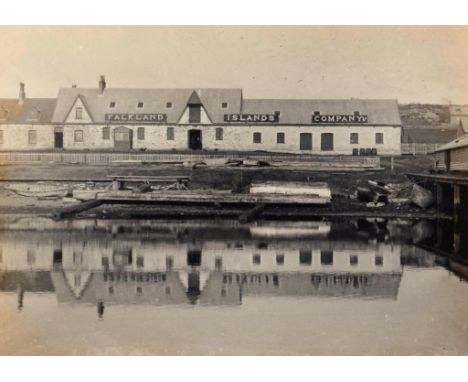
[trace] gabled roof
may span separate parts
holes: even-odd
[[[363,115],[368,115],[368,125],[391,125],[400,126],[401,122],[397,100],[373,100],[353,99],[333,100],[329,99],[317,100],[271,99],[244,99],[242,112],[245,114],[274,114],[274,112],[279,111],[280,115],[279,119],[280,123],[291,124],[311,124],[312,114],[317,111],[324,115],[328,114],[333,115],[350,115],[357,111]]]
[[[53,123],[63,123],[78,96],[81,95],[85,101],[95,123],[106,123],[104,115],[108,113],[125,114],[139,113],[158,114],[166,114],[168,123],[177,123],[194,92],[214,123],[222,123],[224,119],[224,113],[240,113],[242,93],[241,89],[133,89],[106,88],[101,95],[98,89],[64,88],[59,91],[53,119]],[[221,109],[221,102],[228,102],[228,109]],[[137,108],[138,102],[143,102],[143,108]],[[165,107],[168,102],[173,103],[170,108]],[[115,102],[115,107],[110,107],[110,102]]]
[[[436,152],[445,151],[452,149],[466,147],[468,146],[468,133],[463,136],[458,138],[435,150]]]
[[[56,98],[27,98],[22,104],[18,102],[18,99],[0,99],[0,123],[20,124],[37,123],[49,123],[51,122],[56,102]],[[5,120],[2,114],[5,110],[7,111]]]

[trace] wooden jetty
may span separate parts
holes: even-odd
[[[258,204],[281,205],[325,205],[330,203],[332,197],[325,197],[315,194],[286,195],[278,194],[244,194],[232,193],[229,191],[201,190],[168,190],[145,193],[144,194],[136,193],[132,190],[106,190],[102,191],[90,190],[77,190],[73,192],[73,198],[85,201],[94,199],[103,201],[105,203],[173,203],[198,204],[250,204],[254,205]]]

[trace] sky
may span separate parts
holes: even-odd
[[[244,98],[332,98],[396,98],[401,103],[417,102],[440,103],[468,103],[468,27],[447,26],[431,27],[377,26],[371,27],[349,26],[338,27],[304,26],[96,26],[33,26],[1,26],[0,31],[0,97],[18,97],[18,82],[25,82],[27,97],[56,97],[59,87],[97,87],[99,75],[105,75],[108,87],[122,88],[223,87],[243,88]]]

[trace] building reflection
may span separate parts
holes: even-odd
[[[0,248],[0,290],[18,293],[18,310],[25,304],[25,292],[55,293],[58,303],[81,304],[95,304],[100,318],[104,315],[105,307],[120,304],[168,305],[173,304],[204,305],[240,305],[243,298],[261,296],[337,297],[396,299],[402,275],[402,265],[417,255],[409,253],[404,241],[409,231],[407,227],[386,222],[371,221],[348,223],[311,222],[297,223],[260,223],[250,226],[240,226],[234,223],[180,222],[157,223],[153,221],[103,221],[79,220],[64,222],[27,220],[11,225],[1,233]],[[425,266],[435,265],[431,259]]]

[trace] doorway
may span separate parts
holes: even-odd
[[[63,147],[63,127],[59,126],[54,128],[54,148],[58,149],[62,149]]]
[[[188,133],[188,140],[189,148],[193,150],[201,150],[202,148],[202,137],[201,130],[193,129],[195,130],[189,130]]]
[[[310,133],[301,133],[300,136],[300,150],[312,150],[312,134]]]
[[[321,151],[333,151],[334,147],[334,140],[333,133],[324,133],[322,134],[321,135]]]
[[[63,132],[55,132],[54,135],[54,148],[58,149],[62,149],[63,147]]]
[[[117,127],[114,131],[114,148],[118,150],[130,150],[132,149],[133,139],[133,131],[128,128],[121,126],[122,127]]]

